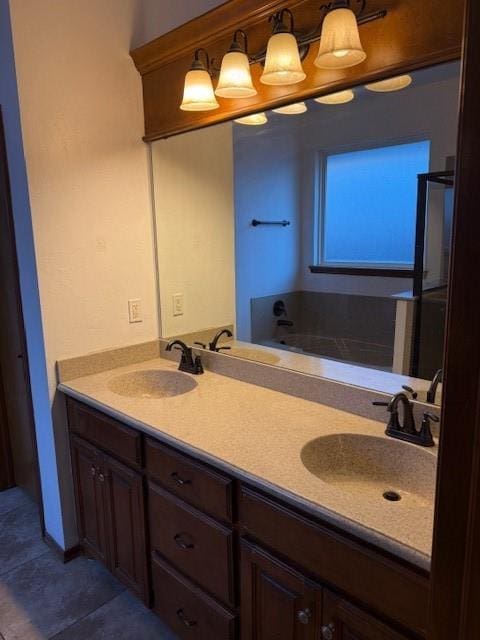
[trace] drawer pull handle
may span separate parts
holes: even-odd
[[[301,624],[305,625],[309,624],[312,615],[310,609],[306,608],[306,609],[298,611],[297,616],[297,618]]]
[[[185,615],[183,609],[178,609],[177,612],[177,616],[186,627],[193,627],[197,625],[197,621],[193,620],[189,620]]]
[[[182,534],[177,534],[174,536],[174,540],[179,547],[185,550],[192,549],[194,548],[194,544],[186,542],[182,539]]]
[[[191,481],[187,479],[183,479],[177,472],[173,472],[172,474],[171,472],[171,476],[174,480],[179,486],[183,486],[191,484]]]
[[[95,466],[92,465],[91,470],[91,474],[93,478],[96,474],[96,470]]]
[[[334,640],[335,634],[335,625],[332,623],[329,624],[324,626],[321,629],[322,638],[325,640]]]
[[[105,479],[105,477],[103,473],[100,473],[98,477],[99,479],[99,481],[103,483]]]

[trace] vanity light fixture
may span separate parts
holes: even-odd
[[[351,90],[346,90],[344,91],[336,92],[331,94],[315,98],[315,102],[326,105],[336,105],[345,104],[350,102],[354,100],[355,96],[354,92]]]
[[[219,81],[215,91],[216,95],[225,98],[245,98],[254,96],[258,93],[253,84],[250,68],[250,62],[248,56],[248,42],[246,33],[240,29],[235,32],[232,43],[228,52],[224,55],[221,66]],[[238,40],[243,37],[243,43]]]
[[[365,88],[370,91],[382,93],[392,92],[396,91],[401,90],[409,86],[413,81],[411,75],[403,75],[376,82],[365,85]]]
[[[210,69],[210,60],[208,54],[205,49],[200,48],[195,51],[193,63],[185,77],[183,98],[180,109],[186,111],[205,111],[217,109],[219,105],[215,97]],[[205,63],[201,60],[200,55],[204,53]]]
[[[266,124],[268,120],[266,115],[263,111],[258,113],[236,119],[233,122],[244,125],[257,126]]]
[[[303,69],[297,40],[293,32],[294,28],[293,16],[290,10],[284,9],[270,17],[270,21],[273,22],[273,33],[268,42],[264,70],[260,79],[263,84],[281,86],[295,84],[304,80],[306,75]],[[285,17],[289,18],[289,27],[285,22]]]
[[[367,57],[360,40],[357,16],[351,7],[351,0],[333,0],[330,4],[322,7],[327,13],[323,20],[319,51],[314,63],[316,67],[323,69],[345,69],[359,64],[364,61]],[[366,0],[360,0],[360,15],[365,10]]]
[[[284,115],[295,115],[305,113],[307,110],[307,106],[304,102],[300,102],[274,109],[273,108],[273,112]]]

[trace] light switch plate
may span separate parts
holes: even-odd
[[[129,323],[138,323],[143,322],[142,310],[141,305],[141,299],[130,299],[128,301]]]
[[[184,314],[184,297],[183,293],[177,293],[173,295],[173,316],[180,316]]]

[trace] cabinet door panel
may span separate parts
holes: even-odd
[[[340,598],[325,590],[323,604],[323,624],[321,628],[321,637],[325,640],[406,640],[406,637],[380,622],[375,618],[363,612],[347,601]]]
[[[78,528],[81,544],[90,554],[108,565],[107,550],[107,538],[105,512],[105,489],[104,484],[101,480],[101,457],[95,447],[73,436],[71,442],[72,461],[75,492]]]
[[[144,498],[143,479],[141,475],[109,457],[105,457],[104,470],[107,492],[107,509],[109,528],[109,558],[112,572],[144,601],[148,601],[147,574],[147,556],[146,552]]]
[[[254,546],[241,542],[241,572],[242,592],[241,615],[241,640],[315,640],[315,630],[321,621],[321,592],[311,585],[303,576]]]

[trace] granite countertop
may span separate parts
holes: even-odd
[[[158,399],[126,397],[113,392],[108,385],[112,379],[127,372],[149,369],[177,371],[176,363],[160,358],[70,380],[59,385],[59,390],[144,432],[155,436],[258,487],[346,531],[423,569],[430,570],[434,504],[434,479],[432,474],[431,498],[413,507],[408,499],[397,502],[388,502],[382,498],[359,500],[353,487],[341,489],[320,479],[309,471],[302,462],[301,453],[305,445],[319,436],[347,433],[383,437],[387,444],[392,441],[384,435],[384,424],[332,408],[206,371],[204,375],[194,377],[198,384],[193,390],[181,395]],[[429,463],[436,464],[436,446],[434,450],[422,451]],[[419,469],[413,465],[411,472],[413,486]],[[402,442],[403,447],[419,448]]]

